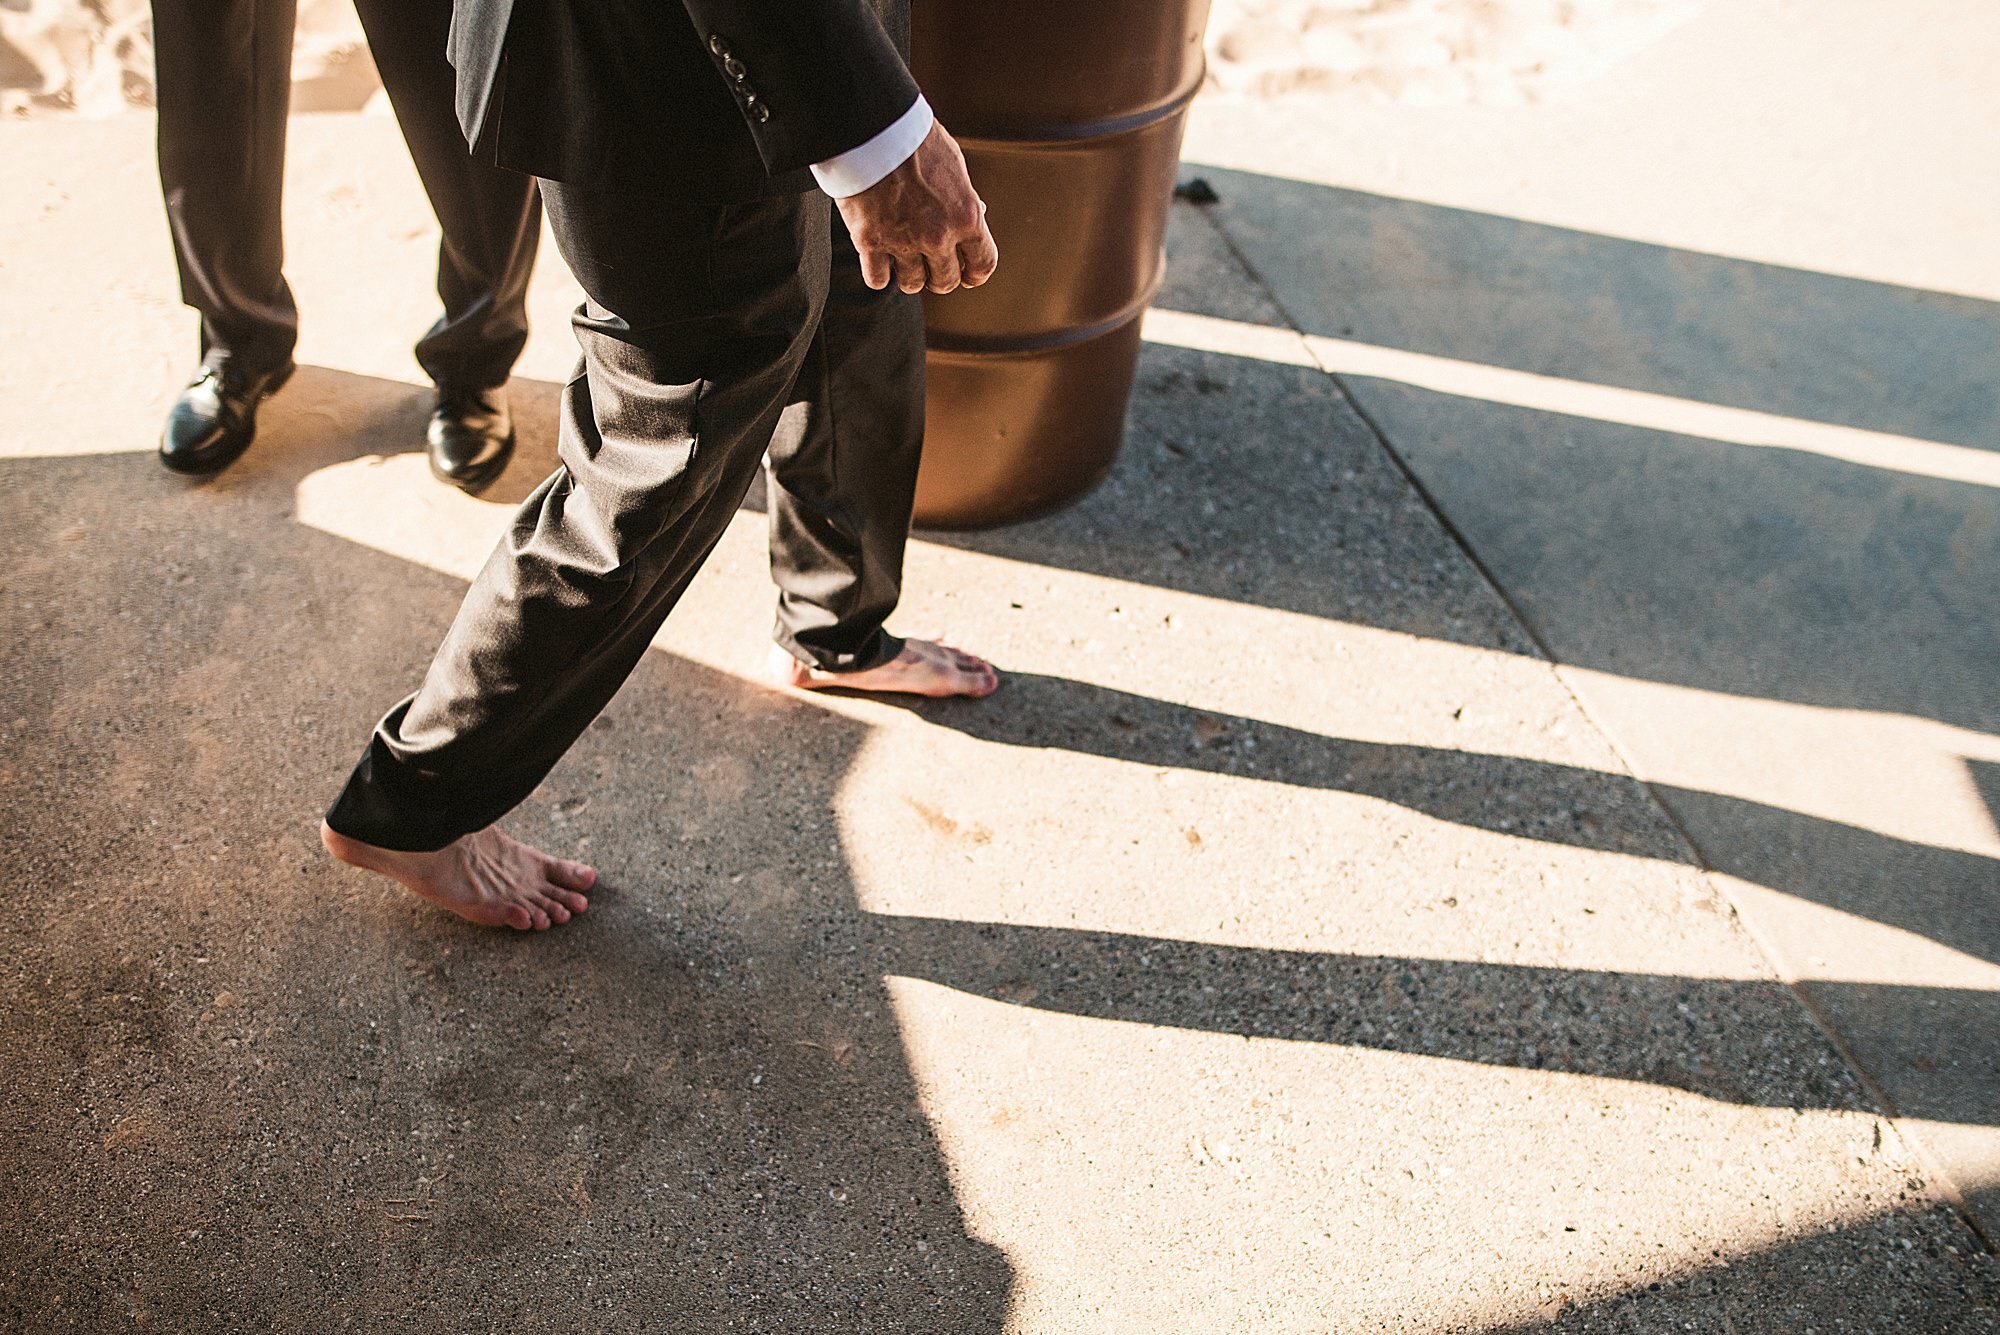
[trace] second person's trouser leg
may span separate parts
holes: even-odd
[[[201,315],[201,348],[209,365],[229,359],[240,373],[262,374],[290,360],[297,337],[297,310],[282,273],[281,209],[295,11],[294,0],[156,0],[153,6],[159,170],[184,301]]]
[[[504,384],[527,338],[526,295],[540,232],[540,201],[533,178],[474,160],[462,135],[455,111],[455,74],[445,55],[452,14],[451,0],[357,0],[356,5],[377,67],[442,232],[437,282],[445,313],[416,346],[417,359],[438,386],[452,390],[489,389]]]
[[[882,630],[899,597],[924,429],[924,351],[922,298],[894,289],[868,289],[851,239],[835,214],[828,300],[818,336],[808,352],[794,394],[770,446],[767,479],[772,574],[780,589],[775,639],[800,660],[831,671],[861,671],[895,657],[902,643]]]
[[[543,182],[544,197],[559,245],[588,298],[575,320],[585,370],[564,391],[559,446],[562,467],[528,499],[470,591],[417,693],[389,712],[327,820],[338,833],[392,850],[431,850],[493,822],[530,793],[622,683],[730,521],[757,469],[819,321],[827,284],[828,204],[821,194],[708,207]]]

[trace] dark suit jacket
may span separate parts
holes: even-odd
[[[459,119],[476,156],[485,161],[575,185],[665,190],[692,200],[727,202],[812,188],[807,166],[864,144],[909,108],[918,93],[898,48],[907,50],[907,0],[456,0],[449,53],[457,75]]]

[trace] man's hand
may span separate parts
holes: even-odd
[[[997,266],[997,248],[985,222],[986,207],[973,188],[957,142],[936,122],[911,158],[868,190],[836,202],[858,250],[867,286],[880,290],[893,281],[905,293],[947,293],[960,286],[976,287],[986,282]]]

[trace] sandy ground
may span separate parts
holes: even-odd
[[[79,115],[98,118],[152,105],[154,77],[149,0],[19,0],[0,8],[0,113],[20,116]],[[354,111],[370,105],[380,87],[350,0],[299,0],[294,51],[294,108],[303,111]]]
[[[1211,86],[1250,98],[1387,101],[1408,105],[1516,105],[1565,95],[1595,82],[1700,11],[1709,0],[1217,0],[1211,11],[1208,40]],[[152,74],[146,0],[26,0],[0,12],[0,109],[23,114],[113,114],[129,106],[150,106]],[[366,104],[377,87],[358,25],[346,0],[307,0],[301,5],[295,69],[300,110],[354,110]]]
[[[1411,106],[1461,105],[1514,106],[1582,92],[1701,11],[1706,0],[1220,0],[1211,8],[1208,42],[1212,85],[1247,98],[1315,102],[1371,101]]]

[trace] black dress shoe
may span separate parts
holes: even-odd
[[[516,440],[504,388],[465,391],[441,389],[427,429],[427,454],[434,477],[476,495],[499,477],[512,456]]]
[[[258,374],[243,374],[226,362],[219,368],[204,366],[171,408],[159,445],[160,460],[167,468],[186,474],[211,474],[237,459],[255,438],[257,406],[287,381],[296,367],[289,360],[273,370]]]

